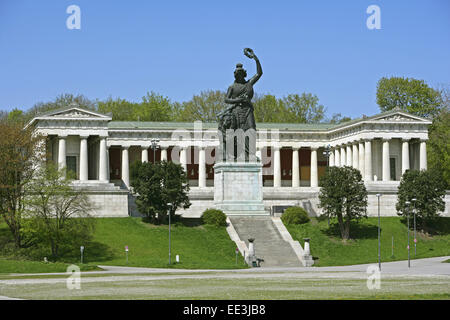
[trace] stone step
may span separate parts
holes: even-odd
[[[270,216],[235,216],[229,218],[240,239],[246,243],[247,247],[249,246],[248,238],[251,238],[255,239],[254,244],[256,258],[260,258],[265,260],[261,265],[263,267],[302,267],[302,264],[289,243],[284,240],[272,220]]]

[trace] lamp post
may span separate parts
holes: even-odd
[[[417,199],[415,198],[411,199],[411,200],[414,204],[413,214],[414,214],[414,245],[415,249],[414,253],[414,257],[416,257],[416,246],[417,242],[416,233],[416,203]]]
[[[330,150],[331,148],[329,143],[325,148],[324,152],[323,150],[323,155],[326,157],[327,161],[327,169],[329,166],[329,162]],[[327,219],[328,226],[329,228],[330,224],[330,218],[328,215],[328,221]]]
[[[406,201],[405,203],[406,207],[407,219],[408,237],[408,247],[407,245],[408,253],[408,268],[410,268],[410,233],[409,216],[409,211],[410,201]]]
[[[169,209],[169,266],[171,263],[171,213]],[[169,205],[170,207],[170,204]]]
[[[381,245],[380,238],[381,240],[380,233],[380,200],[381,194],[377,193],[376,195],[378,199],[378,259],[379,271],[381,271]]]
[[[159,147],[158,143],[159,143],[160,140],[158,139],[152,139],[151,142],[151,148],[153,151],[153,162],[156,163],[156,151]]]

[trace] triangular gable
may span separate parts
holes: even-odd
[[[430,123],[431,121],[428,119],[407,113],[407,112],[397,110],[393,110],[388,112],[373,116],[366,120],[377,121],[399,121],[397,122],[409,121]]]
[[[112,117],[100,113],[82,108],[77,105],[72,104],[67,107],[61,109],[53,110],[47,113],[38,116],[37,118],[42,118],[46,117],[55,118],[87,118],[85,117],[94,118],[100,118],[109,119]]]
[[[35,122],[39,120],[54,120],[52,119],[63,120],[65,119],[70,120],[90,120],[111,121],[112,119],[111,115],[106,115],[93,111],[82,108],[75,104],[72,104],[67,107],[55,110],[50,111],[39,115],[34,118],[27,124],[25,128],[31,125]]]

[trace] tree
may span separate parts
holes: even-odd
[[[338,124],[350,121],[352,120],[351,117],[344,116],[343,117],[341,113],[334,113],[331,118],[328,122],[332,124]]]
[[[147,93],[142,99],[142,103],[135,105],[134,120],[147,121],[172,121],[172,105],[169,99],[152,91],[151,93]]]
[[[402,176],[398,190],[398,196],[396,205],[397,215],[405,217],[408,213],[411,214],[414,207],[416,211],[417,225],[424,229],[426,228],[426,224],[432,221],[439,216],[439,212],[443,211],[445,208],[444,198],[446,193],[445,184],[439,171],[431,170],[407,170]],[[409,208],[405,205],[407,200],[411,203]],[[417,199],[414,204],[412,199]]]
[[[165,221],[168,214],[174,217],[175,211],[179,208],[189,208],[190,204],[188,196],[189,187],[186,173],[181,165],[171,162],[164,161],[156,163],[141,162],[137,161],[131,165],[131,185],[136,197],[136,203],[139,211],[146,216],[147,220],[154,222],[160,222]]]
[[[325,118],[325,108],[323,105],[319,104],[319,100],[317,96],[310,93],[302,93],[301,95],[295,94],[290,94],[283,98],[284,105],[286,106],[287,112],[288,121],[296,123],[318,123]]]
[[[5,119],[0,122],[0,215],[6,223],[13,236],[16,248],[24,247],[28,245],[24,240],[21,232],[25,207],[26,187],[31,181],[37,169],[44,159],[44,150],[45,144],[42,136],[34,135],[31,128],[23,129],[21,122],[12,122]]]
[[[429,168],[440,171],[446,184],[447,190],[450,186],[450,91],[448,86],[440,90],[443,106],[440,112],[433,120],[433,122],[429,129],[428,152],[427,151]]]
[[[217,121],[217,114],[221,111],[225,109],[226,103],[224,102],[226,94],[225,92],[217,90],[215,91],[210,90],[201,92],[199,95],[194,95],[192,99],[179,105],[177,113],[175,116],[176,121],[195,121],[197,120],[205,122],[213,122]]]
[[[24,234],[34,240],[34,242],[41,242],[50,246],[52,258],[55,259],[59,257],[64,249],[68,250],[72,250],[90,239],[93,233],[95,220],[92,219],[90,214],[94,208],[85,191],[78,188],[74,188],[71,184],[72,179],[70,173],[64,170],[58,170],[55,165],[47,164],[47,166],[41,168],[27,188],[27,199],[26,203],[27,219],[24,230]]]
[[[380,108],[383,112],[397,108],[419,116],[431,118],[435,117],[438,114],[442,104],[440,92],[428,86],[424,81],[411,78],[392,77],[388,78],[383,77],[378,81],[377,88],[377,102]]]
[[[350,223],[353,219],[357,221],[362,217],[367,217],[366,209],[367,207],[367,192],[360,171],[348,166],[343,167],[328,167],[325,174],[320,180],[319,207],[322,208],[325,217],[337,217],[338,222],[342,239],[347,240],[350,236]]]
[[[9,112],[7,117],[9,122],[24,123],[25,117],[25,116],[22,110],[15,108]]]
[[[114,121],[125,121],[138,120],[133,118],[135,107],[136,109],[136,103],[133,103],[121,98],[113,99],[110,97],[105,101],[98,101],[98,112],[105,114],[111,113],[112,117]]]
[[[286,107],[282,99],[277,99],[274,95],[268,94],[263,95],[256,95],[254,103],[254,111],[255,121],[259,122],[280,123],[287,120],[286,119],[287,112]]]

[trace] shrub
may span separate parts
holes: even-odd
[[[306,223],[310,220],[306,211],[301,207],[291,207],[286,209],[284,213],[282,214],[281,219],[285,225],[293,224],[302,224]]]
[[[208,209],[204,211],[202,215],[202,219],[203,223],[211,225],[220,226],[225,226],[227,225],[226,220],[226,216],[224,212],[220,210],[214,209]]]

